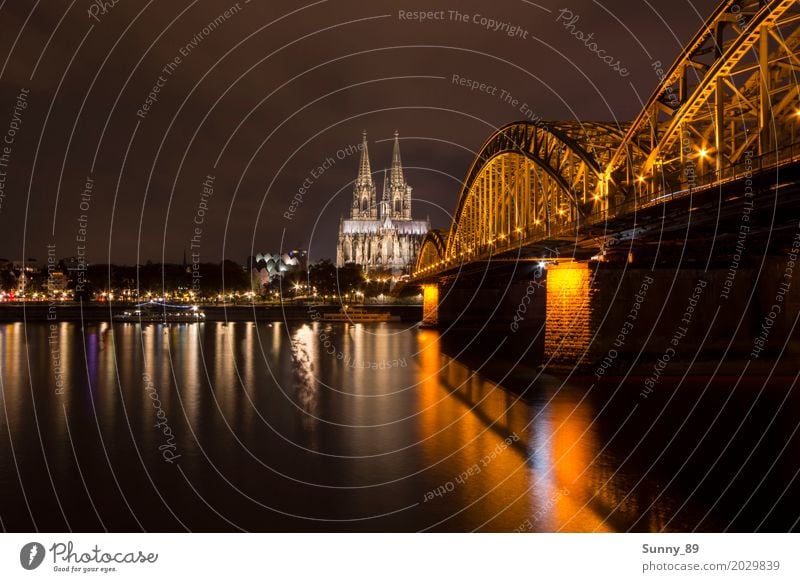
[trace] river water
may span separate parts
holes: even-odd
[[[0,451],[0,524],[5,531],[419,531],[784,531],[796,529],[800,505],[797,483],[800,405],[792,377],[695,375],[666,377],[649,398],[641,397],[642,378],[605,378],[600,382],[565,374],[541,374],[532,355],[516,365],[505,363],[491,338],[462,351],[475,334],[443,335],[402,324],[256,324],[248,322],[163,325],[60,323],[0,324]]]

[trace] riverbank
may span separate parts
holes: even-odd
[[[51,308],[46,302],[32,304],[8,304],[0,306],[0,322],[41,322],[45,321],[64,322],[93,322],[112,321],[113,316],[132,309],[132,305],[122,304],[97,304],[59,303]],[[340,306],[334,305],[311,306],[285,304],[281,305],[221,305],[200,306],[206,316],[205,321],[298,322],[311,321],[311,308],[318,313],[334,313],[339,311]],[[408,305],[364,306],[369,311],[389,312],[394,316],[400,317],[401,321],[411,323],[420,321],[422,314],[422,306]]]

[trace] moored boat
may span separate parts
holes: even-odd
[[[164,303],[157,301],[151,301],[136,305],[135,304],[134,309],[113,315],[113,321],[123,322],[142,323],[192,323],[204,321],[206,314],[195,305],[173,305]]]
[[[399,321],[399,316],[393,316],[388,312],[371,311],[366,309],[345,306],[338,312],[322,313],[321,320],[327,322],[372,323],[394,321]]]

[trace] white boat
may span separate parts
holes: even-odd
[[[377,322],[400,321],[400,316],[393,316],[388,312],[380,312],[367,310],[367,309],[344,306],[339,312],[327,313],[322,314],[321,320],[327,322],[373,323]]]
[[[172,305],[155,301],[151,301],[143,304],[136,305],[134,309],[113,315],[113,320],[118,322],[145,323],[192,323],[204,321],[206,315],[195,305]]]

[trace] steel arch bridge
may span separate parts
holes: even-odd
[[[662,80],[635,120],[625,124],[570,122],[515,122],[497,130],[480,149],[464,181],[450,229],[445,233],[432,231],[423,242],[412,277],[419,280],[439,274],[459,264],[479,260],[543,241],[574,238],[582,229],[601,226],[610,219],[733,180],[755,167],[765,170],[797,160],[800,123],[798,72],[800,68],[800,3],[796,0],[727,0],[721,3],[671,66],[652,65]]]

